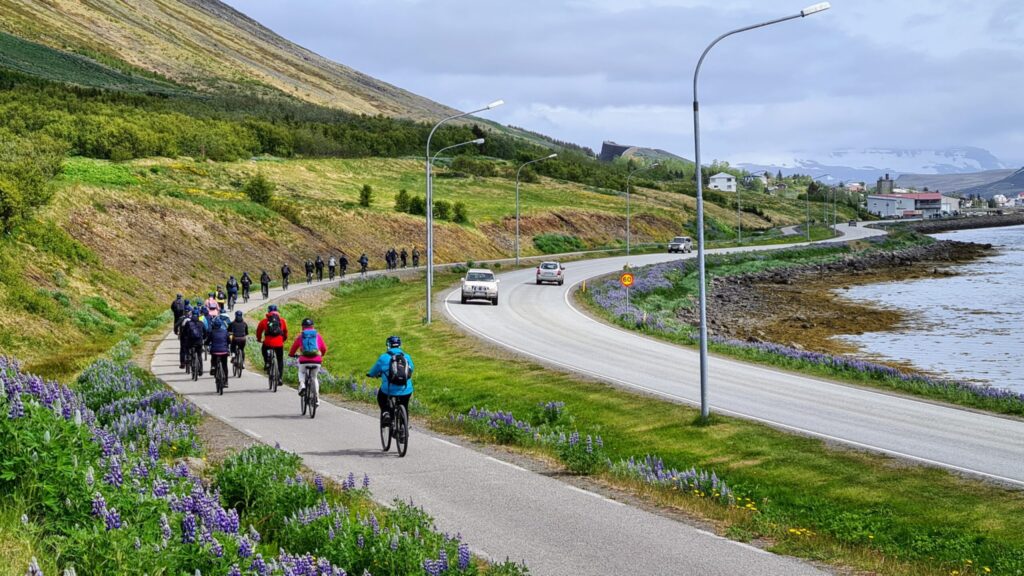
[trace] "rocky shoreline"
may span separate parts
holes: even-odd
[[[895,250],[848,255],[834,262],[798,265],[749,274],[714,278],[709,289],[708,326],[710,334],[754,342],[771,342],[803,349],[834,353],[848,353],[856,351],[833,336],[890,329],[907,320],[900,312],[885,307],[869,306],[843,299],[838,292],[852,285],[956,274],[948,265],[977,259],[989,253],[992,245],[950,241],[937,241],[930,244]],[[691,308],[678,311],[678,320],[692,325],[699,325],[697,309]]]
[[[1024,211],[1011,214],[976,216],[945,220],[929,220],[901,223],[900,225],[920,233],[929,234],[959,230],[1024,225]]]

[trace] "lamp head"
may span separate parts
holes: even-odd
[[[504,104],[503,100],[499,99],[499,100],[494,101],[487,105],[486,108],[488,110],[498,107]]]
[[[552,159],[557,157],[558,155],[557,153],[553,153],[551,154],[544,159]]]
[[[813,14],[827,10],[831,8],[830,2],[821,2],[807,7],[801,11],[801,16],[806,17]]]
[[[474,140],[470,143],[477,145],[482,145],[485,143],[485,139],[483,138],[479,138]]]

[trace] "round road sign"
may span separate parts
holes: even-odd
[[[634,282],[634,274],[626,272],[620,276],[620,282],[622,286],[628,288],[632,286]]]

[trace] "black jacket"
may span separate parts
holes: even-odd
[[[233,341],[239,341],[237,340],[245,341],[249,332],[247,323],[243,320],[238,320],[236,319],[231,322],[228,327],[228,331]]]
[[[270,275],[265,272],[261,275],[261,284],[269,284],[271,281]]]

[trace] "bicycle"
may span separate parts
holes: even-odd
[[[262,296],[265,301],[269,296],[269,284],[262,284],[261,287]]]
[[[282,280],[282,289],[285,291],[289,290],[288,289],[289,285],[288,277],[286,275]]]
[[[214,361],[211,357],[211,362],[213,363],[214,375],[217,395],[223,395],[224,388],[226,387],[227,375],[221,363]]]
[[[384,413],[390,416],[390,423],[385,422],[383,413],[380,420],[380,432],[383,451],[388,452],[394,438],[399,457],[405,457],[408,447],[409,433],[408,414],[405,406],[398,404],[395,396],[388,395],[388,410]]]
[[[268,372],[269,390],[276,393],[277,389],[280,384],[280,368],[278,365],[276,353],[272,350],[268,350]]]
[[[194,349],[190,353],[192,381],[197,381],[203,370],[203,362],[202,353]]]
[[[315,371],[311,366],[318,369],[320,365],[312,364],[314,365],[307,364],[305,365],[300,365],[300,373],[299,377],[304,379],[304,394],[300,396],[300,406],[302,416],[308,414],[311,419],[315,418],[317,406],[318,394],[316,390],[315,380],[312,375]]]
[[[237,302],[237,294],[230,294],[227,301],[227,306],[229,311],[233,311],[234,307]]]
[[[232,361],[234,377],[239,378],[241,377],[244,369],[245,351],[243,347],[236,347],[234,351]]]
[[[243,289],[243,303],[248,303],[250,295],[250,289],[248,286],[244,286]]]
[[[311,285],[313,281],[313,276],[312,272],[310,272],[306,274],[306,279],[307,285]]]

